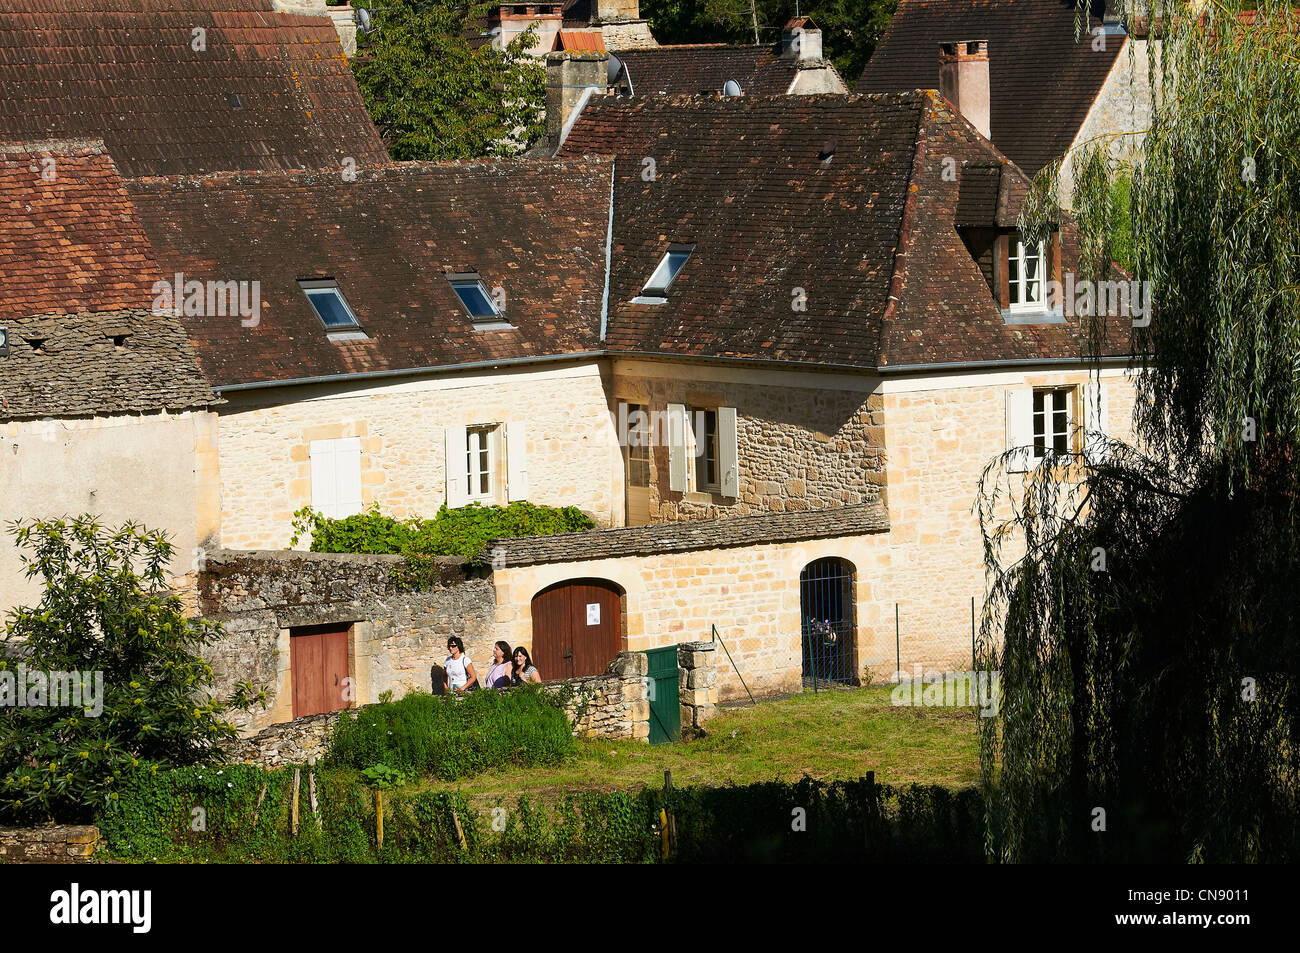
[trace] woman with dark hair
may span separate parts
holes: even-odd
[[[477,687],[477,675],[472,663],[464,652],[463,642],[459,637],[451,636],[447,642],[449,655],[444,664],[444,690],[454,693],[463,693]]]
[[[510,686],[510,676],[512,652],[509,643],[502,641],[496,641],[493,650],[494,663],[490,668],[485,685],[489,688],[502,688]]]
[[[526,682],[540,683],[542,680],[537,669],[532,663],[527,649],[521,645],[515,648],[513,655],[513,665],[510,677],[510,685],[515,686],[520,685]]]

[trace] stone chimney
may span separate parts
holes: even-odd
[[[590,96],[604,93],[607,89],[609,56],[608,52],[582,51],[557,51],[546,54],[546,115],[547,143],[552,152],[559,148],[572,115]]]
[[[788,22],[783,29],[781,56],[786,57],[794,57],[799,64],[821,64],[823,58],[822,35],[816,24],[809,17],[799,17]]]
[[[595,0],[595,22],[605,22],[625,20],[640,20],[639,7],[639,0]]]
[[[941,43],[939,58],[939,92],[986,138],[990,138],[990,83],[988,45],[986,40],[965,41]]]

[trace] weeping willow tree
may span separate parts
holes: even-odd
[[[1027,479],[1011,485],[1001,457],[985,470],[978,504],[991,589],[978,647],[983,665],[1001,669],[1001,714],[980,724],[982,773],[989,799],[988,852],[994,860],[1294,861],[1300,858],[1300,530],[1296,505],[1300,479],[1300,14],[1272,0],[1245,16],[1232,3],[1175,3],[1122,11],[1127,22],[1150,17],[1149,85],[1157,92],[1141,145],[1120,162],[1113,141],[1085,142],[1068,157],[1082,280],[1104,278],[1114,267],[1116,234],[1126,234],[1133,277],[1153,288],[1150,324],[1132,329],[1130,344],[1137,396],[1131,445],[1092,437],[1088,463],[1051,454]],[[1045,168],[1025,205],[1020,227],[1033,239],[1053,220],[1061,163]],[[1116,325],[1093,317],[1084,323],[1094,358],[1115,344]],[[1113,200],[1118,179],[1124,179],[1127,205]]]

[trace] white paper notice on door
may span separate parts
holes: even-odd
[[[587,625],[600,625],[600,603],[591,603],[586,605]]]

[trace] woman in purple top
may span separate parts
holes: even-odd
[[[506,641],[497,641],[494,646],[493,653],[493,664],[490,668],[486,683],[488,688],[502,688],[510,686],[511,664],[511,647]]]

